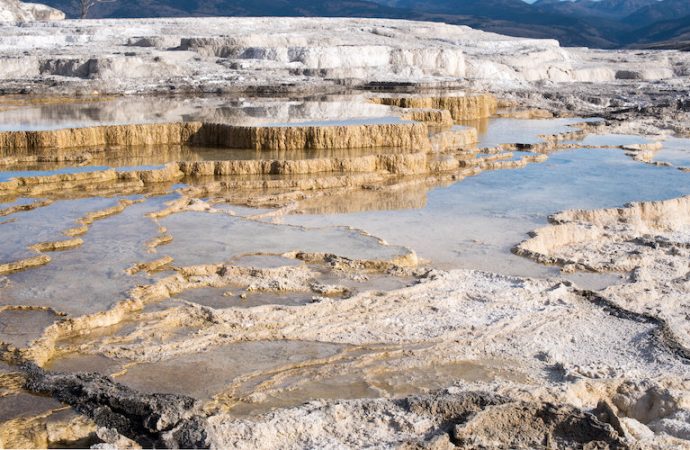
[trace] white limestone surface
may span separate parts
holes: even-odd
[[[22,87],[26,90],[95,90],[99,92],[221,91],[287,86],[360,85],[368,83],[421,83],[439,86],[466,81],[483,81],[497,87],[517,87],[536,82],[595,82],[679,79],[690,73],[690,55],[675,51],[611,52],[561,48],[557,41],[509,37],[448,24],[378,19],[315,18],[168,18],[164,19],[80,20],[0,26],[0,79],[6,87]]]

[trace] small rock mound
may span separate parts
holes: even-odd
[[[541,403],[516,402],[488,408],[470,417],[466,422],[456,425],[452,432],[451,438],[458,447],[470,449],[481,448],[550,448],[624,449],[628,447],[615,430],[607,423],[602,422],[592,415],[570,406]]]

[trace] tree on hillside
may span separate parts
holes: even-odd
[[[102,3],[112,3],[118,0],[75,0],[78,6],[80,11],[80,18],[83,19],[87,18],[90,9],[97,4]]]

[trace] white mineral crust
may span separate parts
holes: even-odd
[[[312,86],[333,83],[405,82],[438,84],[462,81],[483,81],[497,87],[516,87],[535,82],[575,82],[648,81],[682,78],[690,72],[690,55],[674,51],[603,51],[560,47],[557,41],[509,37],[448,24],[376,19],[284,18],[178,18],[174,19],[73,20],[0,26],[0,80],[7,82],[53,81],[55,86],[85,87],[116,92],[162,90],[182,88],[207,90],[288,85]]]

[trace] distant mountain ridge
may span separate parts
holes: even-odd
[[[690,24],[690,0],[664,0],[664,1],[641,8],[630,15],[625,20],[635,25],[651,25],[657,22],[682,19],[689,20],[685,23]]]
[[[659,3],[659,0],[603,0],[599,1],[587,0],[566,1],[558,0],[539,0],[532,5],[543,11],[559,12],[566,15],[591,16],[595,16],[612,19],[622,19],[645,7],[652,6]]]
[[[116,0],[98,4],[91,10],[91,17],[128,18],[140,17],[233,16],[373,17],[436,21],[466,25],[483,30],[516,36],[558,39],[562,45],[607,48],[660,46],[664,48],[685,48],[690,31],[690,0],[537,0],[533,5],[520,0],[327,0],[320,1],[306,0],[254,0],[250,2],[242,0]],[[76,12],[73,0],[43,0],[46,4],[61,9],[74,18]]]

